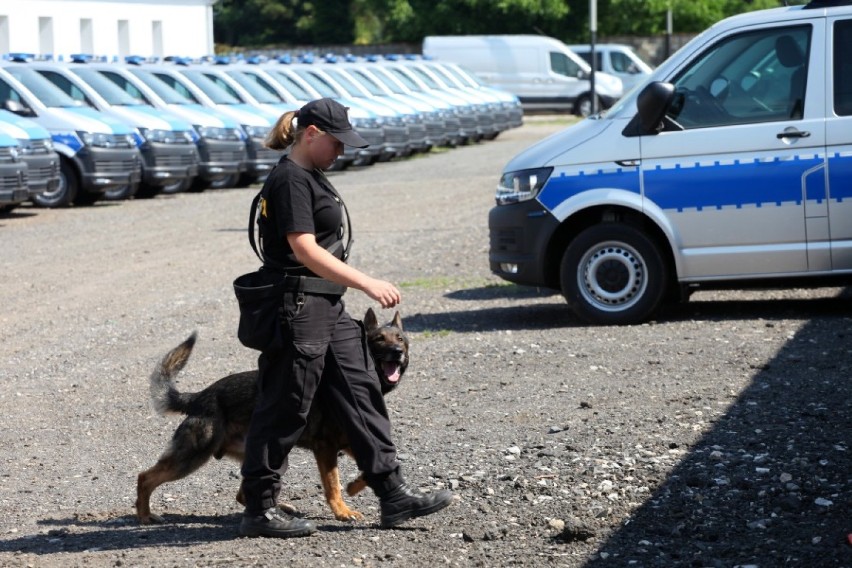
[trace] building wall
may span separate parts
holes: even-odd
[[[214,50],[212,5],[218,0],[0,0],[0,53],[23,52],[67,58],[71,53],[89,53],[113,59],[131,55],[154,56],[162,57],[170,55],[196,57],[212,54]]]

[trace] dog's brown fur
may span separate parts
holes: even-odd
[[[159,413],[179,413],[187,416],[176,430],[169,445],[154,466],[138,475],[136,509],[140,523],[162,522],[162,518],[150,512],[150,499],[153,491],[162,484],[184,478],[201,467],[212,457],[220,460],[224,455],[242,463],[246,435],[256,396],[256,370],[225,376],[198,393],[179,393],[172,382],[189,358],[197,336],[194,332],[189,338],[165,356],[150,377],[152,402]],[[313,452],[317,463],[326,499],[337,520],[350,521],[363,519],[363,514],[349,508],[342,499],[337,460],[341,450],[352,456],[347,434],[325,406],[319,392],[308,416],[307,425],[297,445]],[[389,325],[379,326],[374,312],[369,308],[364,319],[368,342],[385,395],[396,387],[408,365],[408,340],[403,331],[398,311]],[[365,481],[360,477],[347,486],[348,495],[354,495],[365,487]],[[236,499],[243,504],[241,490]]]

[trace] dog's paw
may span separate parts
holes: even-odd
[[[144,517],[139,516],[139,520],[140,524],[144,525],[157,524],[164,524],[164,519],[160,516],[153,513],[149,515]]]
[[[335,518],[339,521],[352,523],[364,520],[364,515],[357,511],[349,509],[343,510],[345,511],[335,512]]]

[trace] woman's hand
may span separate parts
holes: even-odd
[[[400,303],[402,299],[400,291],[392,283],[371,277],[344,263],[316,243],[315,235],[311,233],[287,233],[287,239],[298,261],[304,265],[314,273],[321,277],[341,285],[358,289],[362,291],[385,308],[391,308]]]
[[[367,281],[361,289],[366,294],[371,298],[377,301],[384,308],[391,308],[400,303],[402,299],[400,291],[393,284],[389,282],[368,277]]]

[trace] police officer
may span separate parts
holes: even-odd
[[[264,351],[259,357],[258,396],[247,435],[245,457],[242,469],[245,510],[240,527],[242,536],[294,537],[311,535],[316,529],[312,522],[284,515],[276,506],[289,453],[302,433],[320,379],[347,430],[355,459],[366,481],[380,499],[381,526],[388,529],[414,517],[428,515],[451,504],[451,491],[424,494],[406,484],[401,474],[378,377],[366,353],[362,328],[346,311],[341,296],[347,287],[359,289],[386,309],[401,302],[401,293],[392,283],[371,277],[346,264],[340,243],[344,208],[339,195],[323,173],[343,152],[344,145],[362,148],[369,145],[350,125],[345,107],[331,99],[318,99],[280,117],[266,141],[268,147],[279,150],[291,148],[268,177],[262,189],[259,229],[265,267],[287,273],[283,315],[284,348]]]

